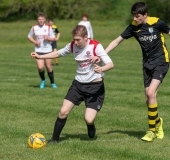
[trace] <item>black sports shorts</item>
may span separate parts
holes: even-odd
[[[39,55],[42,55],[50,53],[50,52],[45,53],[39,52],[35,52]],[[52,52],[52,51],[51,50],[51,52]]]
[[[105,94],[105,90],[104,83],[103,81],[95,82],[85,83],[81,83],[76,80],[75,79],[72,83],[71,87],[69,89],[67,94],[65,98],[66,99],[72,102],[73,104],[78,105],[83,101],[85,102],[86,108],[91,108],[99,112],[102,107],[104,100]]]
[[[143,71],[144,83],[145,88],[150,86],[150,82],[151,84],[152,79],[156,79],[161,81],[162,82],[165,76],[168,71],[169,67],[169,63],[165,63],[167,62],[157,65],[150,65],[149,67],[147,66],[148,67],[143,67]]]
[[[53,50],[56,49],[57,49],[57,42],[55,41],[54,40],[51,44]]]

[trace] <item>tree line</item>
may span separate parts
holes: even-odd
[[[0,20],[3,21],[8,21],[22,19],[36,19],[38,14],[36,13],[41,12],[45,13],[48,17],[54,17],[58,19],[80,19],[80,16],[84,13],[85,13],[89,14],[91,19],[95,19],[99,20],[104,19],[104,20],[109,19],[121,19],[119,18],[125,19],[125,16],[128,20],[127,15],[130,17],[130,8],[133,3],[137,1],[133,0],[79,0],[47,0],[49,1],[41,0],[0,0]],[[149,9],[149,15],[159,17],[169,24],[170,21],[170,15],[169,17],[170,9],[170,1],[168,0],[143,0],[147,5]]]

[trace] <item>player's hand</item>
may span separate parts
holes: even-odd
[[[39,57],[39,55],[35,52],[33,52],[30,54],[31,58],[35,58],[38,59]]]
[[[99,63],[101,61],[100,57],[96,56],[94,56],[91,60],[92,63]]]
[[[58,41],[58,38],[55,38],[55,41]]]
[[[44,40],[48,40],[48,36],[46,35],[42,36],[44,37]]]
[[[41,42],[40,41],[36,41],[35,44],[35,45],[40,46]]]
[[[97,73],[101,73],[102,71],[102,67],[98,66],[97,64],[93,64],[95,68],[94,69],[95,72]]]

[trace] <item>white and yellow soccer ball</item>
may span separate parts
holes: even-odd
[[[46,145],[46,140],[44,136],[40,133],[35,133],[31,135],[30,135],[28,139],[28,146],[35,149],[36,148],[40,148]]]

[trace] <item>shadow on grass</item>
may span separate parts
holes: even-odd
[[[97,136],[96,136],[93,138],[89,138],[87,134],[62,134],[63,137],[60,138],[60,141],[68,140],[73,139],[79,139],[83,141],[93,141],[97,139]]]
[[[141,137],[145,135],[146,132],[144,131],[128,131],[120,130],[116,130],[114,131],[109,131],[106,133],[104,134],[113,134],[117,133],[126,134],[130,136],[137,137],[135,138],[141,139]]]

